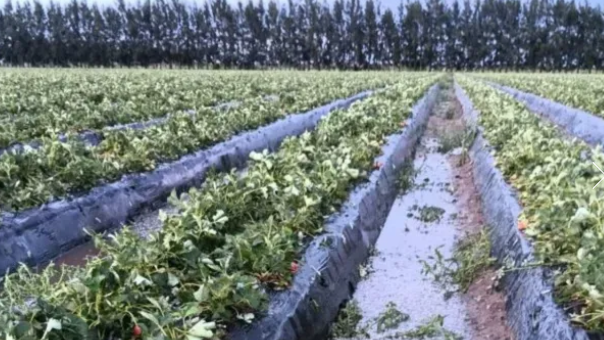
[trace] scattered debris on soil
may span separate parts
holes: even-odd
[[[368,338],[367,330],[363,327],[359,327],[359,323],[364,318],[356,300],[352,300],[347,303],[345,307],[340,310],[336,322],[332,324],[329,334],[329,339],[342,338],[348,338],[363,337]]]
[[[444,317],[440,315],[436,315],[423,324],[412,330],[403,332],[398,332],[381,339],[428,339],[439,338],[445,340],[463,340],[463,337],[443,327],[444,323]]]
[[[458,296],[453,296],[445,302],[443,298],[444,290],[421,274],[422,267],[416,256],[421,258],[432,254],[434,249],[445,243],[444,256],[451,256],[456,239],[455,225],[447,217],[451,214],[460,214],[454,203],[454,198],[449,192],[442,190],[453,182],[450,166],[445,155],[437,152],[439,143],[436,136],[424,135],[416,153],[412,168],[409,168],[406,175],[401,175],[405,193],[396,200],[375,246],[379,250],[381,255],[373,258],[369,275],[359,282],[353,297],[361,310],[363,318],[359,325],[364,325],[370,339],[386,339],[396,336],[402,339],[413,339],[414,332],[436,315],[443,315],[443,327],[470,340],[471,332],[462,298]],[[378,333],[377,320],[383,319],[384,315],[399,316],[392,318],[392,328],[382,326]],[[365,338],[358,336],[351,338],[338,338],[359,340]],[[406,215],[410,212],[418,218],[411,218]],[[401,314],[393,312],[394,305]]]
[[[431,263],[425,260],[421,260],[422,264],[424,268],[423,273],[433,278],[433,280],[440,283],[449,291],[458,289],[463,292],[467,291],[472,282],[495,263],[495,258],[490,256],[491,251],[491,247],[488,236],[485,231],[479,233],[471,234],[459,241],[455,248],[453,257],[445,259],[439,250],[435,248],[435,255],[428,258],[433,261]]]
[[[376,319],[377,333],[382,333],[388,330],[397,328],[401,323],[409,320],[409,315],[402,312],[398,310],[396,304],[393,302],[389,302],[386,306],[386,310],[381,313]]]
[[[471,160],[469,161],[468,153],[477,131],[471,131],[467,133],[467,141],[458,152],[448,152],[447,157],[452,168],[454,176],[454,181],[451,187],[454,188],[457,206],[460,212],[456,219],[459,232],[465,237],[457,243],[466,246],[465,251],[458,248],[457,253],[464,252],[468,254],[472,253],[476,256],[464,258],[473,260],[476,267],[472,268],[468,261],[466,267],[470,270],[463,275],[467,280],[458,279],[464,292],[463,296],[474,339],[479,340],[510,340],[514,339],[507,322],[505,298],[498,285],[500,275],[494,265],[494,261],[490,256],[488,236],[481,210],[482,204],[474,183]],[[459,131],[469,131],[462,117],[461,106],[454,96],[456,110],[453,121],[440,120],[440,124]]]
[[[440,221],[445,212],[445,210],[439,207],[425,205],[420,207],[417,205],[413,205],[409,211],[416,211],[420,214],[417,216],[415,216],[411,213],[408,214],[409,217],[414,217],[419,220],[423,222],[429,223],[436,222]]]
[[[354,339],[373,339],[367,331],[374,326],[378,334],[384,333],[385,331],[397,328],[400,324],[409,320],[411,316],[398,310],[395,303],[389,302],[384,310],[380,313],[378,317],[361,326],[362,314],[357,302],[352,300],[341,310],[336,321],[332,326],[329,337],[331,339],[339,338]],[[463,340],[463,337],[445,328],[444,323],[445,318],[441,315],[437,315],[428,319],[423,323],[412,329],[407,331],[400,331],[375,339],[377,340],[402,339],[432,339],[455,340]]]
[[[383,256],[375,257],[363,268],[364,278],[359,284],[354,295],[355,307],[362,317],[356,324],[355,331],[346,335],[341,334],[339,339],[369,339],[513,340],[506,320],[505,300],[497,285],[497,271],[490,253],[490,244],[481,213],[481,203],[474,185],[469,151],[476,132],[467,128],[461,116],[461,107],[450,84],[445,84],[416,154],[414,166],[408,165],[399,177],[400,196],[395,203],[376,245]],[[404,307],[404,311],[398,311],[397,306]],[[383,320],[378,330],[378,320]]]

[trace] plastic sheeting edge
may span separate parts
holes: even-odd
[[[382,149],[384,153],[375,160],[384,164],[380,169],[372,172],[368,183],[362,184],[353,191],[338,213],[329,218],[326,227],[326,233],[314,238],[304,253],[304,258],[290,290],[272,295],[267,316],[247,328],[234,331],[228,338],[236,340],[294,340],[317,339],[325,335],[342,305],[350,299],[360,278],[358,270],[360,264],[368,258],[370,247],[376,242],[398,192],[398,188],[396,184],[397,174],[405,162],[411,158],[422,134],[438,93],[438,85],[433,85],[427,92],[414,106],[406,129],[401,133],[391,135]]]
[[[487,84],[514,97],[517,100],[523,103],[529,110],[546,118],[558,126],[571,135],[581,139],[593,146],[598,145],[604,146],[604,119],[596,116],[589,112],[578,109],[572,108],[558,102],[530,93],[521,91],[514,88],[495,83],[486,81]]]
[[[542,268],[509,271],[502,280],[506,301],[508,322],[518,340],[588,340],[589,338],[585,331],[572,326],[568,317],[554,302],[552,281],[548,271]],[[482,211],[488,226],[493,252],[500,262],[512,261],[516,266],[521,266],[524,261],[533,259],[533,249],[529,242],[517,229],[517,222],[522,209],[518,202],[516,193],[506,182],[501,172],[496,168],[494,158],[491,154],[489,146],[479,131],[470,151],[474,180],[482,202]],[[466,121],[477,122],[477,113],[465,92],[459,85],[455,83],[455,90],[457,98],[461,104]]]
[[[163,124],[173,116],[173,114],[168,114],[163,116],[149,119],[144,121],[113,125],[102,128],[101,131],[87,130],[81,132],[77,134],[77,138],[82,142],[90,146],[95,146],[101,143],[103,139],[103,132],[130,130],[143,130],[155,126]],[[6,147],[0,148],[0,157],[3,153],[10,152],[14,152],[19,153],[23,152],[26,148],[37,149],[41,147],[42,143],[37,140],[31,140],[28,142],[18,142]],[[213,109],[217,111],[222,111],[240,106],[242,102],[235,100],[234,100],[213,106]],[[265,101],[274,101],[278,100],[278,96],[272,95],[262,97]],[[67,136],[64,134],[60,134],[57,139],[63,143],[67,142]],[[186,114],[193,116],[198,113],[194,110],[185,110]]]
[[[185,156],[174,162],[163,164],[151,172],[124,176],[120,181],[94,188],[88,193],[72,200],[60,200],[18,213],[3,213],[0,226],[0,272],[4,273],[15,269],[22,262],[29,265],[39,265],[88,240],[89,236],[84,231],[84,227],[96,232],[102,232],[119,227],[144,208],[155,204],[166,198],[173,190],[182,191],[188,188],[202,183],[207,172],[213,168],[219,171],[226,171],[232,168],[240,168],[244,166],[251,152],[267,149],[275,151],[286,137],[299,135],[315,128],[321,118],[333,110],[345,108],[374,92],[366,91],[350,97],[338,100],[305,113],[290,115],[270,124],[252,131],[244,132],[224,142]]]

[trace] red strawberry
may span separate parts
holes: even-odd
[[[136,325],[133,328],[133,336],[136,338],[140,337],[142,333],[142,328],[141,330],[140,326]]]
[[[384,164],[380,162],[376,162],[376,164],[375,162],[373,168],[376,170],[380,169],[383,165]]]
[[[290,269],[290,271],[292,274],[296,274],[299,268],[299,266],[297,262],[291,262]]]
[[[403,121],[399,123],[399,125],[402,129],[403,128],[407,125],[407,122],[405,121]]]
[[[527,224],[526,221],[520,220],[522,221],[519,221],[518,225],[518,229],[522,231],[526,229],[527,228]]]

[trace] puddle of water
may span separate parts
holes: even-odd
[[[92,242],[89,242],[72,249],[53,260],[54,263],[58,266],[64,265],[75,266],[82,266],[86,264],[88,258],[97,256],[99,252]]]
[[[435,255],[437,247],[446,259],[451,256],[457,239],[457,231],[455,223],[449,216],[458,213],[453,195],[443,188],[453,181],[452,170],[445,156],[435,151],[438,142],[434,139],[424,138],[421,149],[417,154],[414,164],[419,171],[415,179],[416,186],[425,182],[425,178],[429,179],[429,183],[420,186],[396,200],[375,247],[378,253],[372,260],[372,273],[358,284],[354,297],[362,311],[364,317],[359,325],[364,325],[373,320],[385,311],[389,302],[394,302],[399,310],[409,315],[411,319],[400,324],[397,329],[378,334],[374,325],[369,331],[372,340],[382,338],[397,331],[408,331],[424,324],[437,315],[445,316],[443,327],[460,335],[465,339],[470,339],[470,328],[466,320],[465,306],[459,296],[453,296],[448,299],[444,298],[446,291],[429,277],[423,274],[421,261]],[[414,217],[409,217],[409,213],[418,216],[417,210],[413,211],[413,206],[422,207],[437,207],[445,210],[439,221],[423,222]]]
[[[137,216],[130,222],[127,225],[131,227],[134,232],[141,237],[146,238],[153,232],[158,230],[162,227],[162,223],[159,219],[159,213],[162,209],[165,213],[172,214],[177,213],[177,209],[166,202],[160,208],[147,210]],[[90,258],[98,256],[99,252],[92,241],[69,250],[52,261],[57,265],[84,266]]]

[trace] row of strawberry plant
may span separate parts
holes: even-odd
[[[37,275],[23,267],[4,279],[4,288],[0,294],[0,334],[15,339],[38,339],[47,331],[48,339],[127,339],[138,334],[150,339],[195,339],[221,338],[233,324],[250,321],[262,315],[267,305],[268,291],[287,288],[296,269],[298,253],[309,238],[321,232],[325,217],[336,210],[354,186],[374,167],[373,160],[380,152],[386,136],[399,130],[410,113],[412,106],[438,77],[403,80],[397,85],[343,110],[335,111],[322,120],[314,132],[286,140],[278,152],[253,154],[247,172],[215,175],[207,180],[201,189],[191,189],[187,199],[170,198],[179,211],[172,215],[159,214],[164,227],[147,239],[141,239],[126,228],[107,241],[95,237],[101,256],[89,262],[82,268],[48,268]]]
[[[600,75],[541,74],[488,74],[486,75],[481,75],[481,78],[541,96],[575,108],[582,109],[604,118],[604,76]]]
[[[480,115],[480,123],[484,128],[484,135],[494,149],[497,165],[509,183],[517,190],[523,211],[517,226],[532,240],[539,262],[553,269],[555,276],[555,291],[558,302],[569,309],[573,321],[588,329],[604,330],[604,276],[604,223],[603,187],[593,188],[602,175],[592,163],[604,164],[604,155],[599,147],[592,149],[581,141],[562,136],[554,125],[539,118],[510,96],[476,81],[461,76],[460,82],[469,95]]]
[[[242,76],[235,73],[224,74],[220,73],[198,74],[193,73],[112,71],[106,73],[84,70],[51,70],[43,71],[39,74],[26,71],[16,72],[11,70],[0,73],[0,83],[4,91],[0,99],[0,147],[4,147],[14,142],[24,142],[35,138],[108,126],[146,120],[181,110],[192,109],[250,96],[269,94],[274,89],[273,84],[288,85],[285,79],[262,77],[256,80],[249,76]]]
[[[41,137],[50,137],[57,134],[99,129],[109,126],[147,120],[184,110],[194,110],[230,101],[269,95],[285,95],[303,88],[312,88],[317,82],[328,82],[334,86],[344,82],[350,83],[359,77],[350,74],[275,72],[258,73],[242,72],[151,72],[113,71],[106,74],[82,70],[61,71],[53,70],[39,75],[29,72],[20,73],[13,71],[0,73],[0,85],[4,90],[0,100],[0,147],[5,147],[15,142],[24,142]]]
[[[152,170],[158,163],[173,160],[181,156],[224,140],[241,131],[253,129],[283,117],[288,113],[306,110],[359,92],[361,88],[371,88],[383,86],[394,80],[393,76],[358,75],[354,81],[336,86],[332,81],[325,81],[280,97],[278,101],[268,102],[258,98],[244,100],[241,105],[219,115],[210,108],[201,109],[199,114],[193,116],[183,113],[173,115],[163,124],[140,130],[104,131],[101,135],[103,140],[99,145],[89,147],[75,137],[65,144],[54,139],[44,139],[42,145],[39,149],[21,153],[6,153],[0,156],[0,203],[6,210],[11,209],[18,210],[41,204],[50,200],[76,192],[82,192],[100,184],[104,181],[114,181],[124,174]]]

